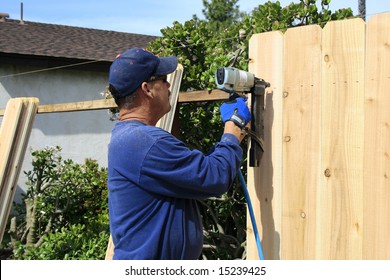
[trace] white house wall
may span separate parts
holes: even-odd
[[[31,149],[37,150],[49,146],[61,146],[63,159],[71,159],[82,164],[86,158],[96,159],[101,166],[107,167],[107,146],[110,137],[110,133],[114,123],[109,118],[108,110],[100,110],[98,111],[91,111],[43,114],[38,114],[35,120],[18,183],[18,188],[15,198],[20,197],[20,192],[26,190],[25,184],[26,178],[23,171],[31,170]],[[0,108],[5,108],[9,99],[19,97],[38,97],[41,105],[102,99],[101,93],[107,85],[108,73],[81,71],[76,71],[60,69],[22,75],[6,76],[11,74],[22,73],[34,70],[33,68],[0,64]]]

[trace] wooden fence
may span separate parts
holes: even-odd
[[[259,226],[265,259],[390,259],[390,13],[374,15],[367,23],[360,19],[355,19],[331,22],[323,28],[315,25],[289,29],[285,33],[275,32],[256,34],[250,40],[250,57],[249,70],[272,84],[266,95],[265,126],[265,150],[260,167],[248,169],[248,185]],[[248,222],[248,259],[257,259],[257,252],[250,222]]]

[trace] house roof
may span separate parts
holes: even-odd
[[[146,47],[148,43],[156,39],[156,36],[152,36],[102,30],[87,28],[74,27],[61,25],[32,22],[25,21],[23,24],[16,20],[7,19],[5,22],[0,21],[0,53],[46,57],[74,59],[112,62],[118,54],[129,48],[136,47]]]

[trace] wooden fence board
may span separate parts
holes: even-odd
[[[48,113],[56,113],[65,112],[84,111],[95,110],[116,108],[117,106],[114,99],[100,99],[98,100],[84,101],[64,103],[57,104],[53,104],[39,105],[37,114]]]
[[[282,215],[282,259],[315,259],[315,250],[308,250],[308,248],[315,248],[316,241],[316,203],[320,156],[321,147],[320,142],[320,120],[321,66],[321,35],[322,31],[319,26],[314,25],[296,29],[289,29],[284,36],[284,63],[283,118],[283,166],[289,168],[283,168]]]
[[[39,101],[37,98],[15,98],[8,102],[4,117],[1,125],[0,134],[0,190],[0,242],[2,239],[16,189],[16,185],[25,153]]]
[[[229,96],[225,91],[224,91],[216,89],[212,90],[202,90],[186,92],[180,92],[179,95],[178,103],[202,102],[209,101],[223,101],[228,100]]]
[[[11,157],[13,145],[13,140],[16,136],[17,132],[18,124],[17,120],[23,108],[23,103],[16,100],[12,100],[7,103],[7,107],[6,114],[3,120],[0,131],[0,160],[0,177],[0,187],[1,185],[0,194],[3,194],[3,189],[5,185],[6,174],[6,170],[8,162],[6,159]]]
[[[322,183],[319,187],[317,207],[321,210],[318,216],[317,234],[319,242],[317,242],[317,258],[324,259],[362,259],[363,196],[363,160],[364,106],[364,61],[365,39],[365,23],[360,19],[330,22],[324,27],[323,36],[322,95],[322,155],[321,167],[323,168]]]
[[[172,128],[174,117],[176,111],[176,107],[178,99],[181,82],[183,73],[183,66],[179,64],[175,72],[171,73],[168,77],[168,81],[171,85],[170,89],[171,93],[169,99],[171,106],[171,110],[160,119],[156,125],[158,127],[165,129],[165,130],[170,132]]]
[[[259,167],[248,167],[247,184],[253,207],[255,210],[256,221],[262,242],[263,251],[265,259],[280,259],[281,210],[282,156],[282,103],[283,35],[279,31],[253,35],[249,43],[249,54],[250,60],[249,67],[249,71],[253,73],[258,77],[264,79],[272,85],[266,91],[266,107],[264,115],[264,121],[265,139],[264,137],[265,150]],[[257,249],[251,222],[247,214],[247,259],[258,259]]]
[[[389,92],[390,86],[390,13],[373,16],[367,24],[366,33],[366,66],[365,101],[365,135],[364,164],[364,228],[363,251],[365,259],[390,259],[390,96]]]
[[[100,99],[98,100],[82,101],[65,103],[53,104],[40,105],[39,104],[37,114],[49,113],[71,112],[78,111],[86,111],[93,110],[110,109],[118,107],[113,99]],[[215,89],[213,90],[202,90],[186,92],[179,92],[177,103],[181,103],[201,102],[214,101],[223,101],[228,99],[229,95],[224,91]],[[0,117],[4,116],[5,108],[0,108]]]

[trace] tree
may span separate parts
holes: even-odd
[[[218,32],[223,30],[229,27],[239,19],[243,14],[239,12],[239,7],[237,4],[238,0],[211,0],[211,2],[207,1],[208,0],[203,0],[204,9],[202,11],[211,30]]]

